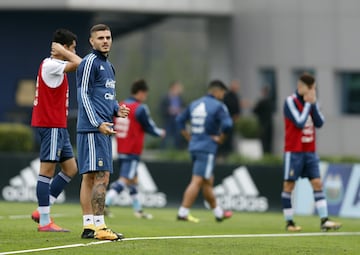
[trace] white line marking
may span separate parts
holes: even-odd
[[[220,238],[251,238],[255,237],[259,238],[264,237],[264,238],[273,237],[291,237],[296,236],[300,237],[305,236],[343,236],[356,235],[360,235],[360,232],[318,232],[314,233],[308,233],[278,234],[249,234],[227,235],[214,235],[192,236],[175,236],[153,237],[146,237],[126,238],[122,240],[125,241],[146,240],[155,240],[176,239],[199,239]]]
[[[25,214],[27,215],[12,215],[4,216],[0,216],[0,220],[4,220],[8,219],[12,220],[23,219],[28,219],[32,216],[29,214]],[[51,214],[52,217],[56,217],[57,218],[62,217],[66,217],[69,215],[63,214]]]
[[[76,247],[85,246],[84,244],[72,244],[74,245],[57,246],[45,248],[32,249],[26,250],[12,251],[8,252],[4,252],[0,253],[2,255],[9,254],[13,254],[28,253],[42,251],[46,251],[59,249],[70,248]]]
[[[276,234],[249,234],[227,235],[211,235],[189,236],[174,236],[152,237],[145,237],[125,238],[119,242],[126,241],[151,240],[156,240],[179,239],[197,239],[220,238],[260,238],[283,237],[294,237],[317,236],[360,236],[360,232],[317,232],[315,233],[308,233]],[[108,243],[110,243],[114,241],[105,240],[103,241],[99,241],[87,243],[72,244],[68,245],[34,249],[13,251],[4,252],[0,253],[0,255],[27,253],[53,250],[70,248],[83,247]]]

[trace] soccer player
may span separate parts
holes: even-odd
[[[113,170],[112,161],[112,150],[111,135],[115,134],[112,121],[114,116],[126,117],[130,111],[127,107],[119,105],[115,97],[115,75],[113,65],[107,60],[112,43],[112,38],[110,29],[107,25],[99,24],[92,27],[90,31],[90,41],[93,51],[84,58],[78,67],[76,75],[77,81],[78,118],[77,125],[77,143],[79,172],[82,176],[80,192],[80,200],[83,216],[83,229],[82,238],[94,238],[104,240],[117,240],[123,238],[122,234],[116,233],[106,226],[104,216],[105,196],[110,174]]]
[[[296,225],[293,219],[293,210],[291,202],[291,194],[295,186],[295,182],[300,176],[309,179],[313,189],[316,209],[321,219],[320,228],[324,231],[332,229],[338,229],[342,224],[330,221],[328,217],[327,202],[323,190],[319,168],[319,158],[316,152],[316,137],[315,128],[321,128],[324,123],[324,118],[319,108],[316,95],[316,85],[314,77],[306,73],[299,77],[296,92],[292,95],[286,98],[284,105],[285,135],[284,158],[284,175],[283,190],[281,194],[283,212],[286,222],[286,231],[301,231],[301,227]]]
[[[68,232],[69,230],[64,229],[55,224],[50,217],[50,205],[54,203],[56,199],[77,172],[77,167],[69,137],[67,126],[68,102],[69,85],[66,73],[75,71],[81,60],[81,59],[75,52],[77,36],[70,31],[65,29],[57,29],[53,35],[51,50],[51,56],[44,59],[40,65],[37,76],[36,91],[33,108],[31,125],[34,127],[40,138],[40,169],[37,182],[36,191],[38,202],[38,209],[33,212],[31,216],[33,220],[39,223],[38,227],[38,231],[45,232]],[[61,170],[54,178],[56,164],[60,162]]]
[[[143,148],[144,143],[145,133],[159,137],[165,137],[165,130],[158,128],[153,120],[152,120],[148,106],[144,103],[147,99],[149,90],[146,81],[141,79],[134,82],[131,87],[131,96],[121,103],[120,104],[125,104],[130,110],[129,118],[116,118],[114,127],[117,133],[116,136],[118,157],[120,169],[119,179],[110,185],[110,189],[107,193],[105,203],[106,207],[105,212],[110,215],[108,208],[112,203],[114,198],[127,187],[131,196],[134,215],[139,218],[151,219],[152,215],[143,211],[141,203],[138,196],[137,181],[137,168]]]
[[[193,217],[189,212],[201,188],[204,197],[212,209],[215,216],[216,221],[220,222],[225,219],[232,217],[232,211],[225,211],[217,205],[213,190],[213,185],[214,179],[213,172],[218,144],[223,142],[227,133],[231,130],[233,124],[227,108],[222,101],[227,90],[226,86],[220,80],[213,80],[208,87],[208,94],[192,102],[177,118],[177,122],[182,134],[189,143],[189,151],[191,155],[193,164],[193,172],[191,182],[187,187],[183,196],[182,204],[178,211],[177,219],[179,220],[197,223],[200,219]],[[186,126],[188,120],[191,124],[191,132],[187,131]]]

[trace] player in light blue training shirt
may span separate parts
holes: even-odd
[[[179,209],[177,219],[196,223],[200,220],[190,215],[189,211],[201,188],[202,189],[204,197],[214,212],[215,218],[219,222],[232,216],[232,211],[224,211],[221,207],[217,206],[215,197],[213,191],[213,184],[214,180],[213,173],[216,152],[219,144],[223,142],[227,134],[231,129],[233,124],[227,108],[222,101],[227,89],[223,82],[215,80],[209,83],[208,94],[192,102],[177,118],[177,123],[180,130],[185,139],[189,141],[189,151],[191,155],[193,164],[193,175],[190,183],[185,191],[181,207]],[[186,123],[190,121],[190,133],[186,128]]]

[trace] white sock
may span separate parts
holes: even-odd
[[[50,206],[39,206],[38,209],[39,213],[42,214],[50,214]]]
[[[39,223],[40,226],[44,226],[49,224],[51,222],[50,215],[50,206],[40,206],[38,209],[40,214]]]
[[[110,189],[106,194],[105,205],[108,206],[112,205],[113,200],[118,194],[116,190],[112,189]]]
[[[90,214],[88,215],[83,215],[83,226],[86,226],[91,224],[94,225],[94,216]]]
[[[57,198],[51,195],[50,194],[49,199],[50,205],[53,205],[55,202]]]
[[[191,209],[187,208],[181,206],[178,211],[178,215],[181,217],[185,217],[188,216],[190,210]]]
[[[102,225],[105,225],[104,215],[94,215],[94,223],[96,227],[98,227]]]
[[[213,212],[215,216],[215,217],[220,218],[222,218],[224,213],[222,208],[218,206],[216,206],[213,210]]]

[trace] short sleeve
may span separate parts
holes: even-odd
[[[44,60],[42,67],[42,77],[48,87],[53,88],[60,86],[64,78],[64,72],[67,62],[65,61],[54,59],[49,58]]]

